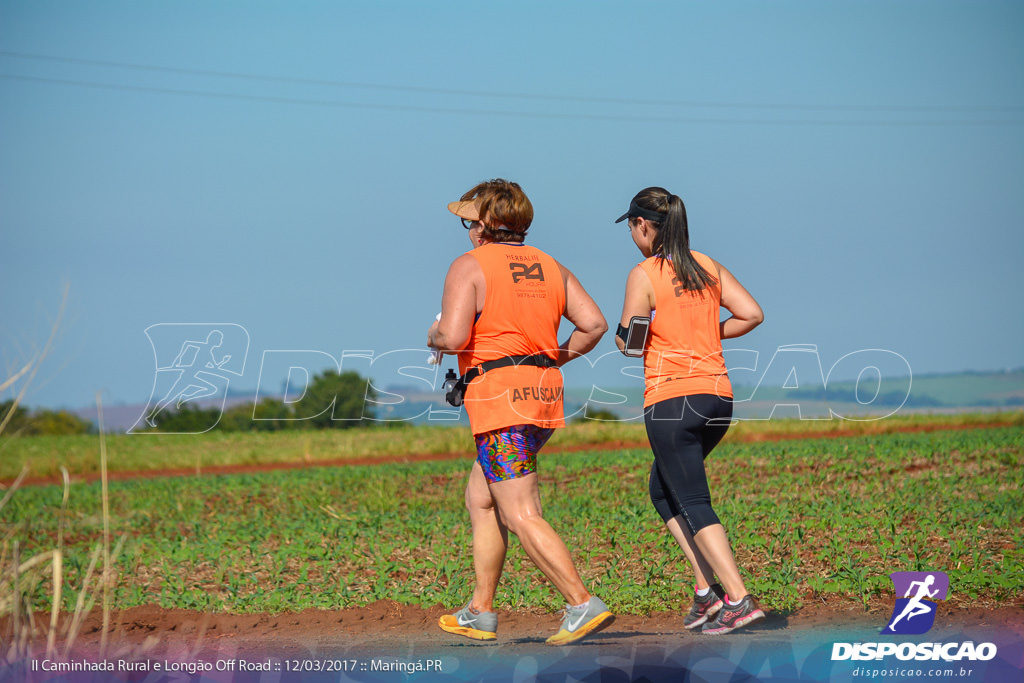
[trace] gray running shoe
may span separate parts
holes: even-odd
[[[472,612],[469,604],[453,614],[440,616],[439,627],[448,632],[478,640],[496,640],[497,614],[493,612]]]
[[[577,608],[567,606],[565,612],[560,629],[555,635],[547,639],[546,643],[562,645],[575,642],[610,625],[614,621],[614,617],[602,600],[593,595],[584,606]]]
[[[684,619],[684,628],[689,629],[694,629],[704,624],[721,609],[725,595],[723,588],[717,583],[711,585],[709,593],[702,597],[695,593],[692,605],[689,612]]]
[[[713,635],[725,634],[754,621],[765,617],[764,613],[757,605],[753,597],[748,594],[736,605],[730,605],[726,599],[714,621],[707,623],[703,626],[703,633]]]

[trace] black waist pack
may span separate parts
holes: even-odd
[[[482,363],[467,370],[465,374],[460,377],[451,390],[447,391],[445,397],[447,402],[454,407],[462,406],[467,385],[487,371],[503,367],[524,365],[545,368],[556,367],[557,361],[547,356],[539,353],[538,354],[509,356]]]

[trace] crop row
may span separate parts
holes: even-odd
[[[116,561],[115,609],[142,604],[238,612],[268,612],[342,608],[389,598],[407,604],[455,606],[467,600],[472,588],[470,531],[462,500],[469,461],[465,460],[394,465],[321,467],[258,474],[142,479],[109,484],[110,530],[123,544]],[[729,534],[748,585],[766,607],[788,611],[811,599],[852,599],[865,604],[891,593],[890,572],[940,570],[950,574],[952,604],[991,604],[1024,600],[1024,493],[1024,428],[1011,427],[720,446],[707,462],[715,506]],[[620,613],[639,613],[674,608],[684,601],[693,581],[682,554],[674,547],[647,499],[648,450],[541,455],[541,484],[546,516],[572,551],[586,583]],[[75,484],[63,514],[61,487],[42,486],[19,489],[0,512],[5,537],[17,539],[26,556],[64,544],[65,608],[71,610],[103,531],[100,484]],[[497,600],[506,609],[558,609],[561,601],[514,540]],[[35,610],[46,610],[52,590],[43,571],[27,595]]]
[[[108,466],[110,473],[175,469],[202,472],[224,465],[260,465],[303,462],[311,464],[418,454],[468,453],[472,440],[468,426],[430,426],[399,423],[399,427],[371,427],[356,429],[243,433],[209,432],[202,434],[110,434],[105,438],[109,453]],[[736,421],[725,438],[727,442],[816,434],[875,435],[903,430],[965,427],[1024,426],[1024,411],[945,415],[907,414],[872,420],[809,420],[785,419]],[[95,435],[17,437],[4,435],[0,437],[0,482],[12,481],[27,464],[32,480],[61,481],[60,467],[65,467],[73,477],[99,473],[98,440]],[[557,430],[547,448],[548,452],[594,444],[647,442],[643,420],[619,421],[585,420]]]

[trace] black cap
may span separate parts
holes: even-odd
[[[656,222],[661,222],[665,217],[664,213],[649,210],[639,206],[634,198],[630,203],[628,211],[616,220],[615,223],[619,223],[629,218],[640,217]]]

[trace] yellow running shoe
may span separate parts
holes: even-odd
[[[497,614],[493,612],[474,612],[468,605],[451,615],[442,615],[439,620],[439,627],[445,631],[477,640],[496,640]]]
[[[610,625],[614,620],[614,616],[603,601],[596,596],[592,596],[586,604],[579,608],[567,606],[565,612],[560,629],[555,635],[547,639],[546,643],[561,645],[575,642],[590,634],[595,633]]]

